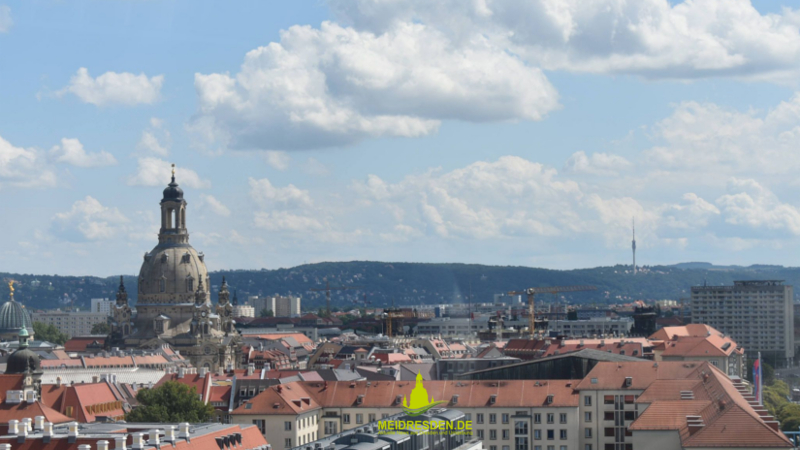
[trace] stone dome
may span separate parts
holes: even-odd
[[[150,252],[145,255],[141,268],[138,281],[138,303],[194,303],[195,295],[201,280],[205,291],[209,292],[209,281],[208,272],[202,257],[190,244],[175,244],[169,245],[159,244]]]
[[[183,199],[183,191],[176,182],[173,174],[172,179],[167,188],[164,189],[163,194],[163,201],[179,201]]]
[[[20,341],[20,347],[8,357],[6,370],[5,374],[20,374],[29,372],[34,373],[41,371],[41,359],[39,355],[28,348],[28,343],[29,335],[26,328],[22,328],[18,334]]]
[[[9,339],[15,338],[22,329],[33,330],[31,319],[24,307],[12,298],[0,307],[0,336]]]

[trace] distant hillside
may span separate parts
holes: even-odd
[[[686,263],[670,266],[647,267],[634,276],[628,272],[630,265],[570,270],[553,270],[523,267],[458,264],[396,263],[353,261],[311,264],[286,269],[226,271],[211,273],[212,287],[216,291],[224,274],[232,290],[237,290],[241,302],[251,295],[290,294],[303,296],[303,307],[310,308],[324,304],[324,292],[308,292],[309,288],[324,287],[326,277],[332,286],[347,285],[363,286],[362,290],[333,292],[333,306],[348,307],[363,299],[365,292],[372,305],[387,305],[394,299],[397,305],[405,305],[465,302],[471,289],[474,302],[492,301],[492,294],[534,286],[563,285],[596,285],[598,291],[571,294],[566,297],[570,302],[606,304],[634,300],[678,299],[689,296],[690,286],[704,284],[728,284],[741,279],[781,279],[792,285],[800,285],[800,268],[760,265],[746,267],[732,266],[716,266],[706,263]],[[118,276],[105,278],[0,273],[0,279],[19,281],[15,295],[30,308],[45,308],[62,307],[74,302],[75,306],[88,307],[90,299],[102,297],[114,298],[119,281]],[[136,277],[126,275],[125,280],[132,302],[136,300]],[[0,298],[8,298],[0,286]],[[552,300],[552,296],[543,296],[541,300]]]

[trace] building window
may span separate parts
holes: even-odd
[[[284,430],[287,431],[291,431],[292,429],[292,422],[290,421],[285,421],[284,424]]]
[[[187,276],[186,281],[186,288],[188,292],[193,292],[194,290],[193,278],[191,276]]]
[[[502,432],[502,438],[503,440],[507,440],[510,438],[510,434],[508,429],[503,429]]]
[[[547,440],[554,440],[554,430],[552,429],[548,429],[547,432]]]
[[[494,413],[490,413],[489,416],[489,423],[491,424],[495,424],[496,422],[496,414]]]
[[[521,435],[525,436],[528,435],[528,423],[525,421],[516,421],[515,424],[515,435]]]
[[[591,438],[592,436],[592,428],[588,427],[586,428],[585,429],[585,438]]]
[[[164,277],[163,274],[159,281],[159,288],[161,293],[167,292],[166,291],[166,277]]]
[[[613,427],[606,427],[604,430],[604,436],[607,437],[613,437],[615,436],[614,429]]]
[[[561,429],[560,432],[560,439],[562,440],[566,440],[567,438],[567,430],[565,429]]]
[[[343,419],[343,423],[348,424],[350,423],[350,414],[343,414],[342,419]]]
[[[358,424],[362,424],[363,422],[363,414],[357,413],[356,416],[356,423]]]
[[[553,424],[554,422],[554,413],[547,413],[547,423],[549,424]]]
[[[566,424],[567,422],[567,414],[565,413],[560,413],[560,423],[562,424]]]
[[[509,422],[509,414],[507,413],[505,413],[501,415],[503,425],[504,424],[508,424]]]
[[[535,429],[534,432],[534,439],[537,440],[541,440],[541,430],[537,429]]]
[[[528,438],[526,437],[516,437],[515,440],[515,450],[529,450],[528,442]]]
[[[376,414],[372,413],[370,414],[369,415],[369,422],[373,422],[376,421]]]
[[[338,432],[338,424],[335,422],[329,421],[325,421],[324,424],[324,431],[326,435],[330,435],[337,434]]]
[[[613,405],[614,403],[614,396],[612,395],[605,395],[604,398],[604,404],[608,405],[611,404]]]
[[[592,444],[585,444],[585,446],[584,450],[592,450]]]
[[[285,448],[291,448],[292,446],[292,442],[291,438],[286,438],[285,441]]]
[[[265,420],[252,420],[253,424],[257,425],[257,426],[260,431],[262,435],[265,434]]]
[[[484,422],[484,414],[482,413],[477,413],[476,416],[476,422],[479,424],[483,424]]]
[[[490,429],[490,440],[496,440],[497,438],[497,431],[494,429]]]
[[[477,434],[479,439],[483,440],[484,438],[484,430],[479,430],[481,429],[477,430]]]

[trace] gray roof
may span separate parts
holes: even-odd
[[[12,299],[0,306],[0,333],[5,334],[9,334],[18,332],[24,327],[28,330],[29,334],[33,335],[33,329],[32,322],[29,315],[23,306],[12,298]]]
[[[532,360],[524,361],[519,363],[503,365],[465,373],[459,375],[462,376],[494,371],[500,369],[507,369],[534,364],[538,364],[549,361],[566,358],[577,358],[598,361],[612,361],[616,362],[637,361],[642,361],[641,358],[607,352],[587,348],[578,351],[570,352]]]

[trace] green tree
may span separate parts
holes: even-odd
[[[55,344],[62,345],[69,339],[69,336],[59,331],[55,326],[38,322],[33,322],[33,330],[35,335],[35,339],[43,341],[47,341]]]
[[[199,398],[195,387],[190,387],[184,384],[173,381],[169,381],[160,386],[152,389],[142,389],[135,396],[140,405],[125,415],[125,420],[129,422],[142,422],[171,423],[184,422],[195,423],[206,422],[212,416],[214,409],[211,405],[203,403]]]
[[[259,312],[259,316],[263,318],[266,317],[274,317],[274,315],[273,311],[265,308]]]
[[[109,324],[105,322],[94,324],[91,330],[91,334],[102,335],[107,335],[111,332],[111,328]]]

